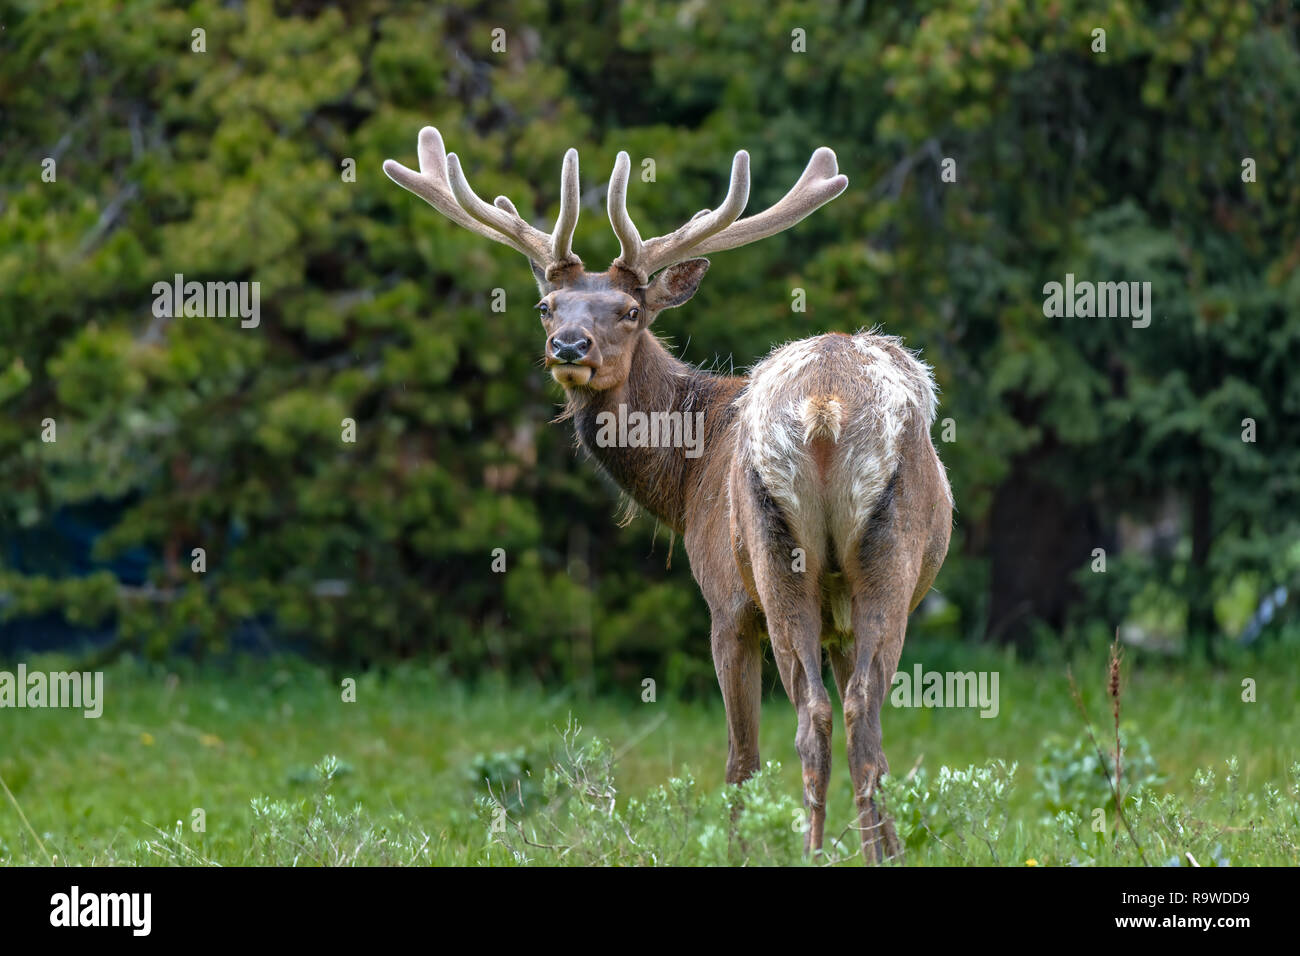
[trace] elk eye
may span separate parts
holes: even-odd
[[[539,302],[536,307],[542,318],[546,318],[550,313],[549,306],[544,302]]]
[[[627,312],[623,317],[626,320],[631,320],[635,321],[639,315],[639,309],[634,307]]]

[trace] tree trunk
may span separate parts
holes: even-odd
[[[990,596],[986,640],[1029,648],[1036,619],[1059,631],[1065,626],[1069,607],[1080,597],[1073,577],[1092,560],[1092,550],[1098,546],[1109,549],[1092,506],[1067,496],[1059,487],[1035,476],[1036,465],[1051,456],[1051,449],[1042,445],[1013,460],[1011,472],[995,493],[989,520]]]
[[[1213,659],[1215,651],[1215,639],[1218,629],[1214,610],[1212,581],[1210,580],[1209,561],[1212,543],[1212,495],[1208,479],[1203,476],[1193,486],[1190,505],[1191,545],[1191,561],[1187,578],[1187,638],[1189,646],[1200,646],[1208,658]]]

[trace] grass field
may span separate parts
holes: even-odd
[[[722,782],[726,745],[721,700],[677,701],[660,685],[658,701],[642,703],[640,682],[585,700],[563,691],[485,681],[469,686],[417,665],[357,675],[356,702],[344,702],[338,677],[297,660],[244,660],[226,664],[156,666],[125,660],[106,671],[104,715],[94,720],[68,710],[0,710],[0,775],[12,796],[0,793],[0,863],[61,865],[214,864],[802,863],[794,712],[777,687],[764,703],[763,761],[780,762],[745,788],[737,824],[729,825],[737,793]],[[1126,806],[1142,855],[1114,818],[1114,805],[1068,688],[1065,661],[1023,663],[1003,654],[943,644],[909,646],[902,669],[998,671],[999,716],[984,720],[972,709],[885,708],[885,744],[895,773],[890,798],[912,865],[966,863],[1030,865],[1181,864],[1293,864],[1300,862],[1300,653],[1290,640],[1211,666],[1147,659],[1125,661],[1122,701],[1128,783],[1146,778],[1148,787]],[[858,863],[838,711],[827,834],[843,838],[813,863]],[[1103,647],[1070,660],[1103,749],[1114,745]],[[28,670],[63,670],[66,658],[27,659]],[[1242,702],[1244,678],[1256,681],[1256,701]],[[1018,765],[1009,781],[996,762]]]

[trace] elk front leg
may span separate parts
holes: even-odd
[[[724,702],[728,731],[727,784],[740,784],[756,772],[760,764],[758,732],[761,706],[761,655],[758,629],[752,613],[738,615],[715,611],[713,615],[711,640],[713,660]]]
[[[880,777],[888,772],[889,766],[883,750],[881,710],[901,653],[907,618],[907,607],[899,597],[860,592],[853,597],[852,612],[854,639],[852,646],[832,652],[831,661],[844,711],[849,766],[859,818],[863,855],[868,863],[900,855],[901,849],[893,823],[880,809],[874,796]]]

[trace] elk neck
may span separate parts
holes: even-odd
[[[578,440],[620,487],[640,505],[682,535],[691,496],[701,492],[701,481],[711,461],[728,455],[734,411],[732,402],[745,383],[745,378],[714,375],[677,360],[648,329],[639,335],[625,383],[604,391],[572,390],[566,416],[573,416]],[[678,443],[667,446],[636,446],[598,441],[602,425],[610,420],[601,413],[630,417],[635,411],[644,414],[678,412],[694,440],[695,451]]]

